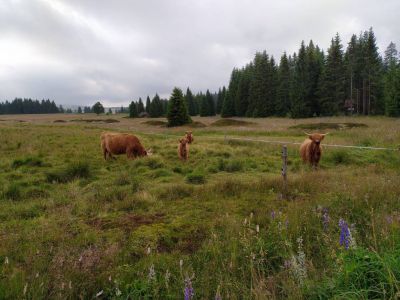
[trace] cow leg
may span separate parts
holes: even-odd
[[[135,159],[135,154],[134,156],[133,150],[129,149],[127,151],[127,158],[130,159]]]
[[[104,160],[107,160],[107,150],[105,149],[103,149],[103,152]]]

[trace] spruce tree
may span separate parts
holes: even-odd
[[[274,105],[274,101],[272,98],[271,88],[272,70],[272,66],[268,55],[265,51],[261,53],[256,53],[254,60],[254,68],[252,73],[252,79],[250,83],[249,98],[249,103],[248,110],[246,113],[247,116],[256,117],[265,117],[272,114],[272,109]]]
[[[151,104],[150,98],[151,97],[147,96],[146,103],[145,111],[149,114],[150,114]]]
[[[249,63],[245,68],[241,70],[241,75],[239,81],[236,95],[234,100],[235,108],[236,115],[241,117],[245,116],[249,105],[249,95],[251,78],[253,69],[253,65]]]
[[[138,113],[137,104],[133,101],[132,101],[129,106],[129,116],[130,118],[134,118],[138,117]]]
[[[77,113],[80,114],[82,113],[82,109],[79,105]]]
[[[160,98],[156,92],[156,95],[155,95],[150,103],[150,107],[149,111],[150,117],[154,118],[161,117],[163,114],[163,107]]]
[[[384,62],[384,66],[385,70],[388,70],[390,66],[396,65],[398,62],[398,52],[396,48],[396,44],[392,42],[390,42],[390,43],[385,51]]]
[[[289,61],[285,51],[281,57],[279,66],[278,71],[278,80],[277,99],[275,107],[276,115],[283,117],[287,115],[290,110],[290,72]]]
[[[345,91],[344,92],[345,85],[345,73],[342,47],[338,33],[331,41],[331,45],[329,49],[323,74],[322,74],[319,87],[320,107],[321,115],[335,115],[344,109]]]
[[[384,91],[385,113],[387,116],[396,117],[400,117],[400,66],[398,63],[397,52],[395,44],[391,42],[385,52],[385,63],[386,73],[384,77]]]
[[[308,73],[307,94],[307,98],[310,103],[311,107],[311,115],[320,115],[320,110],[318,98],[318,86],[320,77],[323,67],[324,62],[322,53],[317,45],[315,47],[313,41],[311,40],[306,48],[307,71]]]
[[[291,105],[291,116],[294,118],[298,118],[311,117],[312,113],[310,99],[308,99],[308,95],[309,77],[308,70],[306,53],[306,49],[303,40],[295,61],[295,63],[291,93],[292,102]]]
[[[230,117],[235,116],[235,111],[234,102],[237,92],[239,82],[240,78],[240,72],[239,70],[235,68],[232,72],[229,85],[225,95],[222,107],[221,113],[221,117]]]
[[[168,125],[169,127],[178,126],[180,126],[191,122],[191,118],[188,114],[188,112],[182,91],[181,89],[175,87],[170,97],[168,105],[168,113],[167,111]]]
[[[218,92],[217,101],[216,110],[216,114],[221,114],[223,104],[226,93],[226,89],[224,85],[222,89],[220,88]]]
[[[368,87],[367,96],[367,114],[380,114],[384,112],[384,105],[382,97],[382,71],[383,67],[381,58],[378,52],[378,48],[376,44],[376,39],[372,28],[370,28],[367,35],[368,37],[366,41],[366,67],[365,74],[367,78],[367,89]]]
[[[344,57],[345,81],[345,98],[351,100],[353,104],[353,106],[357,107],[357,86],[356,84],[358,76],[357,62],[358,46],[357,37],[353,34],[349,43],[348,44]]]
[[[200,106],[199,115],[202,117],[209,116],[209,102],[206,95],[202,95],[200,99]]]
[[[191,91],[188,86],[185,97],[186,104],[188,108],[189,115],[192,116],[196,116],[197,114],[197,109],[194,97]]]
[[[208,110],[208,116],[215,116],[215,103],[213,97],[209,91],[208,89],[206,92],[206,98]]]
[[[141,98],[140,97],[138,103],[137,107],[138,115],[139,115],[144,112],[145,112],[144,104],[143,103]]]

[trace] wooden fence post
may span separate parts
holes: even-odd
[[[287,150],[287,146],[285,145],[283,145],[282,152],[282,157],[283,163],[282,168],[283,186],[283,197],[286,198],[287,196],[287,157],[288,155]]]

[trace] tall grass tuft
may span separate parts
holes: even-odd
[[[56,171],[50,172],[46,174],[46,178],[48,182],[52,182],[65,183],[72,181],[76,179],[83,179],[88,178],[91,176],[90,167],[88,163],[86,162],[76,162],[69,164],[65,169],[61,169]]]
[[[41,158],[34,156],[30,156],[23,158],[19,159],[15,159],[12,163],[12,168],[17,168],[22,166],[39,167],[43,166],[44,164]]]

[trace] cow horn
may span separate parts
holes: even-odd
[[[329,134],[329,131],[328,133],[322,134],[324,136]]]
[[[304,131],[303,132],[307,135],[313,135]]]

